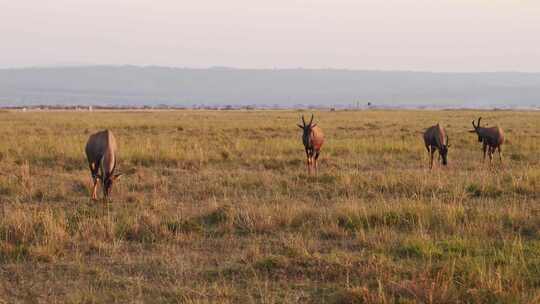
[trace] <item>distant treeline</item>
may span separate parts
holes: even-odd
[[[540,107],[540,73],[495,72],[491,73],[442,73],[391,71],[365,71],[322,69],[278,69],[270,70],[216,68],[204,69],[122,66],[82,66],[84,67],[0,69],[0,106],[69,105],[122,106],[136,107],[164,105],[171,107],[234,107],[250,106],[268,108],[322,107],[345,108],[364,108],[370,103],[378,107],[434,107],[439,108],[474,107],[478,108],[501,107]]]

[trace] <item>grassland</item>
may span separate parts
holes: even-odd
[[[523,303],[540,301],[540,112],[405,111],[316,112],[316,118],[327,137],[320,160],[318,176],[307,176],[299,130],[296,125],[300,111],[176,111],[172,112],[0,112],[0,302],[73,303],[152,302],[179,303],[460,303]],[[110,203],[89,201],[90,177],[83,151],[88,134],[106,127],[113,130],[119,143],[119,170],[126,174],[117,182]],[[480,147],[476,137],[468,133],[471,120],[481,115],[484,123],[502,126],[506,133],[505,164],[482,165]],[[439,121],[445,125],[450,137],[449,167],[428,170],[428,156],[421,139],[421,130]]]

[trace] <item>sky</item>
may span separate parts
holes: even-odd
[[[0,28],[1,46],[0,67],[57,66],[104,64],[119,65],[152,65],[201,68],[216,66],[244,68],[326,68],[372,70],[404,70],[446,72],[476,72],[507,71],[540,72],[540,1],[536,0],[252,0],[152,0],[0,0]]]

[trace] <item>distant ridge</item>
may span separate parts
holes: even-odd
[[[363,106],[370,102],[375,106],[396,107],[459,107],[476,108],[491,107],[514,108],[540,107],[540,73],[501,72],[483,73],[446,73],[399,71],[373,71],[330,69],[239,69],[219,66],[206,69],[178,68],[153,66],[143,67],[129,66],[89,66],[0,69],[0,106],[61,105],[105,105],[126,106],[159,105],[183,106],[206,105],[210,106],[243,105],[289,107],[304,105],[339,107]]]

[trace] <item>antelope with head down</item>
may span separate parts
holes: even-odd
[[[439,153],[439,159],[445,167],[447,165],[448,149],[450,146],[448,143],[448,136],[444,128],[438,124],[427,128],[424,134],[424,140],[425,146],[427,150],[430,155],[430,170],[433,167],[434,155],[436,149]]]
[[[314,168],[316,172],[318,167],[317,160],[320,154],[321,148],[324,142],[324,135],[321,128],[315,123],[313,123],[313,113],[310,120],[310,121],[307,125],[302,114],[302,125],[298,124],[297,126],[303,130],[302,141],[305,148],[306,155],[307,159],[307,169],[309,174]]]
[[[480,127],[481,116],[475,125],[474,119],[472,122],[474,129],[469,131],[471,133],[476,133],[478,136],[478,141],[482,143],[483,155],[483,163],[486,157],[486,153],[489,155],[490,163],[492,163],[493,155],[496,149],[498,150],[499,158],[502,164],[502,155],[501,146],[505,141],[503,130],[499,127]]]
[[[116,156],[117,146],[115,138],[112,132],[108,130],[104,130],[91,135],[88,140],[85,150],[89,165],[93,181],[92,197],[93,201],[97,199],[97,192],[98,182],[101,182],[103,190],[103,196],[105,200],[109,197],[114,181],[122,174],[115,173],[117,162]]]

